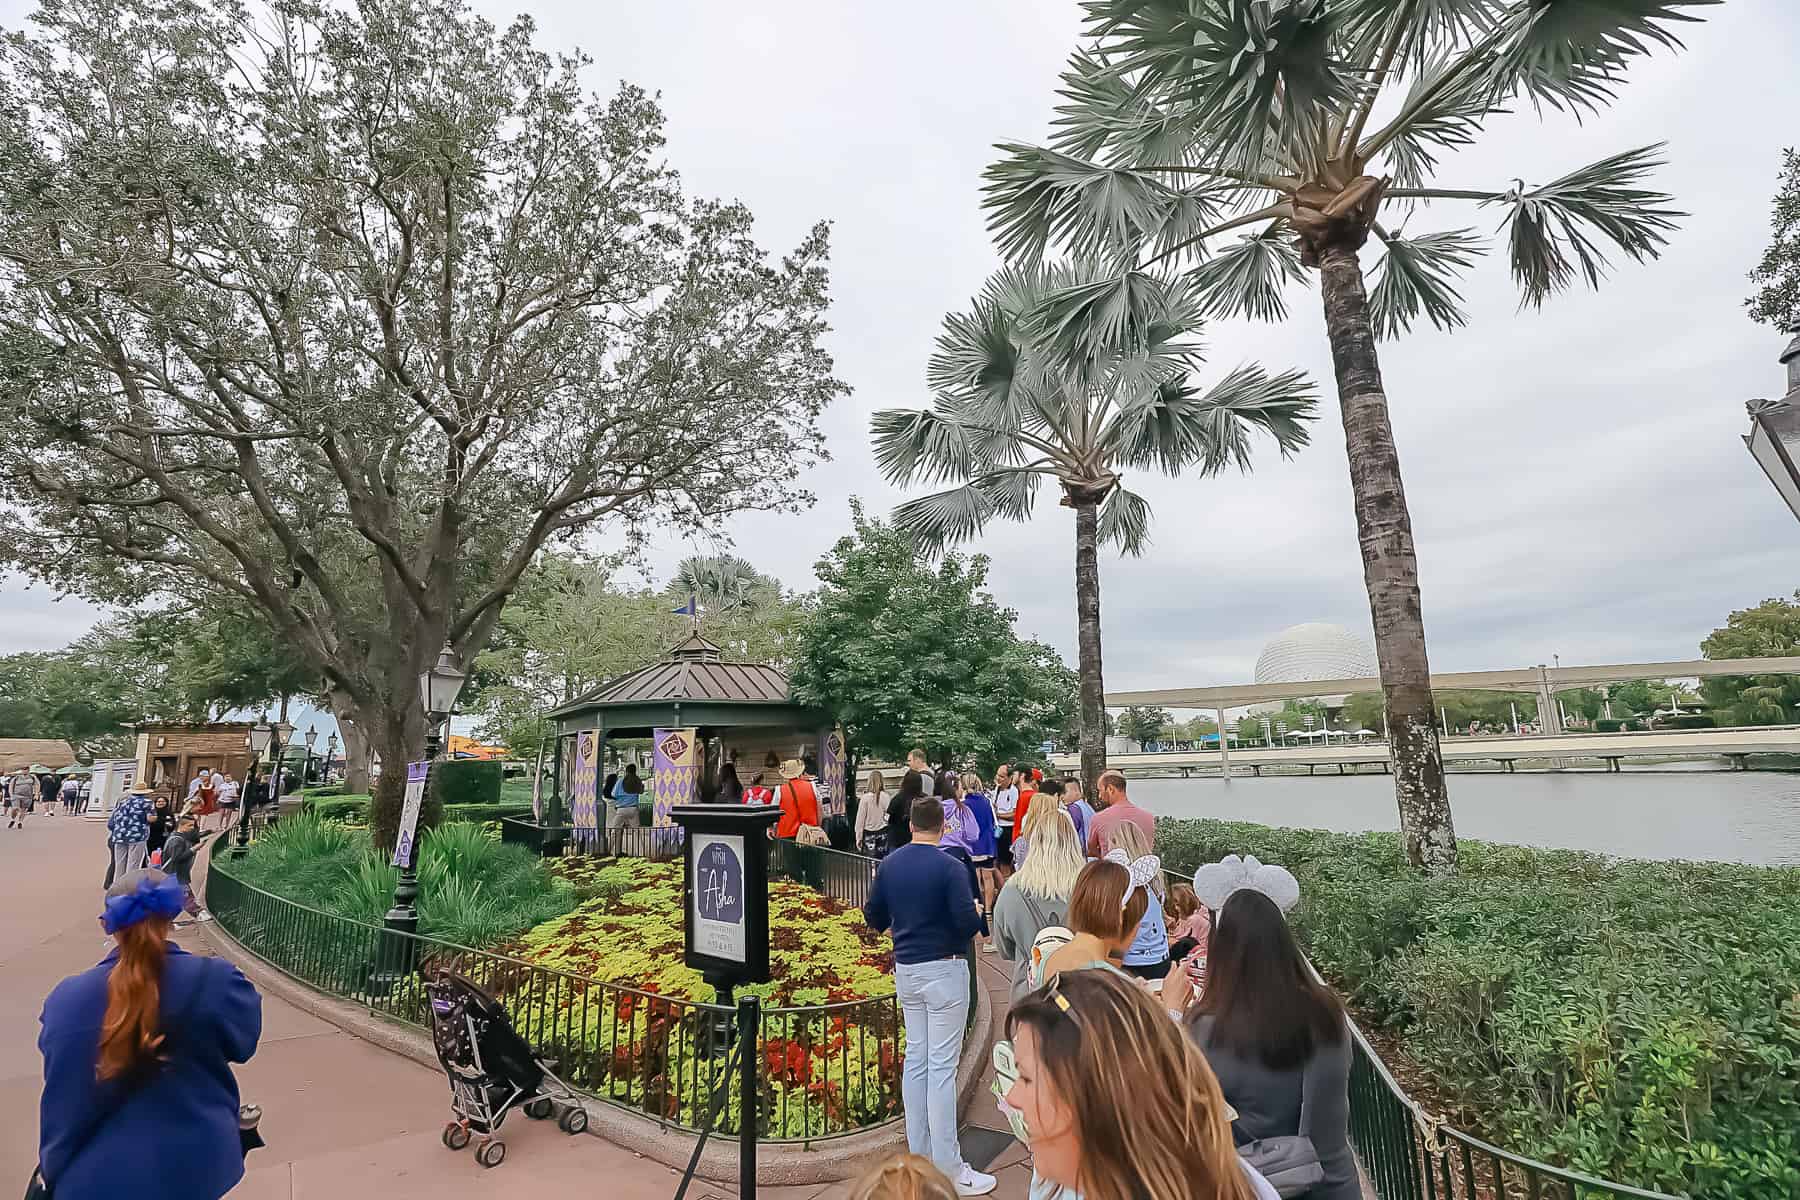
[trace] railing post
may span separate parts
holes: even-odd
[[[739,1045],[739,1190],[740,1200],[754,1200],[756,1193],[758,1114],[758,1035],[760,1028],[760,1005],[757,996],[745,995],[739,999],[737,1009]]]

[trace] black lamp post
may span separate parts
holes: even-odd
[[[448,721],[467,677],[452,646],[446,642],[436,663],[418,677],[426,718],[425,754],[428,761],[435,761],[439,754],[442,742],[441,726]],[[408,934],[416,933],[418,922],[416,907],[418,888],[416,868],[417,843],[416,837],[406,862],[402,864],[393,904],[384,921],[385,928]],[[384,771],[397,769],[400,764],[384,765]],[[424,786],[430,787],[429,775]]]
[[[307,787],[311,781],[311,774],[310,767],[313,750],[318,735],[315,728],[309,728],[304,736],[304,742],[306,754],[301,775],[301,787]]]
[[[337,733],[333,731],[327,738],[327,747],[321,779],[321,783],[329,784],[332,767],[335,761],[338,741]]]
[[[238,798],[239,810],[237,837],[234,856],[242,856],[248,852],[250,812],[260,765],[264,753],[268,750],[274,731],[265,715],[252,728],[246,738],[246,745],[252,754],[249,774]]]

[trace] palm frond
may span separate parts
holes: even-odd
[[[1490,54],[1444,56],[1424,66],[1414,77],[1395,119],[1365,140],[1358,151],[1365,159],[1381,152],[1395,184],[1401,187],[1419,187],[1431,177],[1437,166],[1437,154],[1471,145],[1486,118],[1506,112],[1483,65]]]
[[[871,436],[877,467],[884,479],[898,486],[920,481],[929,483],[965,478],[971,473],[972,454],[966,429],[951,416],[933,409],[895,409],[875,412],[871,418]]]
[[[1012,318],[995,304],[979,301],[972,312],[947,314],[934,351],[927,363],[927,384],[935,392],[978,400],[981,413],[1011,411],[1012,394],[1021,370],[1022,351],[1015,340]]]
[[[1396,65],[1418,68],[1443,55],[1450,48],[1470,45],[1497,28],[1512,0],[1411,0],[1407,3],[1397,3],[1393,0],[1343,0],[1345,40],[1353,43],[1386,45],[1391,37],[1398,36]]]
[[[1721,0],[1515,0],[1503,21],[1501,48],[1492,72],[1495,85],[1505,90],[1522,90],[1538,101],[1560,108],[1594,110],[1612,99],[1629,59],[1660,49],[1676,49],[1683,45],[1671,27],[1676,23],[1695,23],[1704,18],[1685,10],[1716,4]]]
[[[1107,161],[1183,162],[1194,138],[1195,120],[1189,109],[1151,104],[1139,90],[1132,87],[1120,71],[1089,51],[1083,49],[1072,56],[1057,93],[1063,102],[1056,106],[1052,124],[1051,146],[1064,153],[1090,159],[1105,156]]]
[[[1136,250],[1167,226],[1170,211],[1181,203],[1192,208],[1198,196],[1180,197],[1155,176],[1122,168],[1108,167],[1047,149],[1021,144],[1001,144],[1002,157],[984,170],[983,205],[989,215],[989,227],[1003,256],[1012,261],[1037,262],[1050,244],[1063,246],[1076,258],[1109,260],[1134,259]]]
[[[1250,467],[1250,433],[1260,430],[1273,438],[1284,458],[1310,443],[1309,423],[1317,418],[1318,394],[1307,374],[1293,370],[1272,374],[1257,364],[1247,364],[1234,369],[1198,399],[1199,412],[1208,425],[1209,456],[1200,461],[1203,468],[1209,475],[1232,465],[1245,472]]]
[[[1375,269],[1376,281],[1369,297],[1371,323],[1377,338],[1391,338],[1408,331],[1422,311],[1436,328],[1448,330],[1467,324],[1461,308],[1462,296],[1453,283],[1455,273],[1472,267],[1474,258],[1487,252],[1484,242],[1467,229],[1424,234],[1416,238],[1382,234],[1387,251]]]
[[[971,485],[981,492],[989,504],[993,515],[1009,520],[1024,521],[1031,517],[1039,484],[1042,478],[1042,470],[1030,468],[991,471],[974,479]]]
[[[994,502],[974,482],[963,486],[906,501],[895,508],[892,518],[895,526],[908,534],[922,547],[935,551],[978,536],[986,524],[995,514]]]
[[[1114,275],[1063,286],[1046,293],[1033,318],[1058,359],[1068,363],[1090,362],[1113,354],[1134,352],[1147,344],[1152,326],[1168,311],[1163,280],[1150,273],[1129,268]]]
[[[1216,160],[1239,170],[1258,170],[1268,162],[1271,142],[1309,167],[1317,165],[1325,148],[1324,123],[1361,88],[1354,65],[1339,57],[1337,35],[1343,19],[1338,5],[1322,0],[1088,0],[1088,22],[1110,64],[1133,76],[1138,87],[1198,115],[1195,149],[1200,161]]]
[[[1578,273],[1593,288],[1609,266],[1599,240],[1604,239],[1637,262],[1656,256],[1683,214],[1666,206],[1670,196],[1635,186],[1662,163],[1659,145],[1627,150],[1575,171],[1533,190],[1516,188],[1491,203],[1506,204],[1510,210],[1503,225],[1510,226],[1509,250],[1512,273],[1524,291],[1524,301],[1537,306],[1550,294],[1572,285]]]
[[[1097,524],[1097,537],[1100,544],[1118,547],[1122,553],[1138,556],[1148,547],[1151,512],[1148,502],[1142,497],[1117,485],[1107,495],[1100,505]]]
[[[1287,310],[1283,293],[1287,284],[1306,279],[1298,253],[1284,223],[1276,222],[1258,233],[1242,237],[1236,244],[1218,252],[1190,276],[1206,315],[1218,317],[1244,316],[1273,322],[1285,318]]]

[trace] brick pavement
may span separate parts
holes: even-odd
[[[270,1146],[251,1155],[249,1172],[232,1197],[248,1200],[349,1200],[355,1198],[454,1200],[528,1195],[537,1200],[605,1195],[606,1200],[669,1200],[679,1180],[676,1172],[595,1137],[566,1138],[551,1125],[517,1118],[506,1126],[509,1157],[495,1171],[477,1167],[469,1153],[451,1154],[438,1141],[447,1110],[447,1090],[442,1075],[369,1044],[272,996],[264,996],[264,1035],[257,1055],[237,1072],[242,1094],[264,1107],[263,1133]],[[0,992],[0,1179],[25,1179],[35,1161],[41,1069],[35,1041],[43,998],[59,979],[98,962],[109,944],[96,921],[106,864],[103,827],[97,822],[38,813],[24,830],[0,830],[0,976],[7,984]],[[985,1092],[972,1105],[964,1138],[973,1159],[997,1149],[990,1168],[1000,1175],[999,1200],[1021,1200],[1029,1189],[1023,1149],[1003,1138],[1004,1124]],[[821,1186],[759,1189],[769,1200],[823,1200],[843,1194],[842,1183]],[[999,1010],[1007,1000],[1007,976],[998,959],[983,955],[982,978]],[[697,1180],[688,1193],[692,1200],[729,1200],[736,1187]]]

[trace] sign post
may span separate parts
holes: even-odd
[[[416,865],[419,816],[428,784],[431,761],[407,763],[406,783],[392,863],[401,870],[393,905],[384,918],[384,931],[377,943],[376,960],[370,971],[369,984],[372,991],[384,995],[414,970],[418,955],[417,933],[418,917],[415,905],[418,893]]]
[[[769,980],[768,879],[769,832],[779,818],[779,808],[731,804],[675,806],[667,815],[685,831],[683,908],[684,961],[716,988],[718,1006],[731,1006],[735,986]],[[721,1013],[719,1046],[738,1046],[739,1065],[738,1080],[724,1079],[714,1086],[740,1087],[739,1149],[739,1200],[754,1200],[755,1164],[758,1112],[756,1080],[760,1007],[754,996],[744,996],[735,1008],[735,1016]]]

